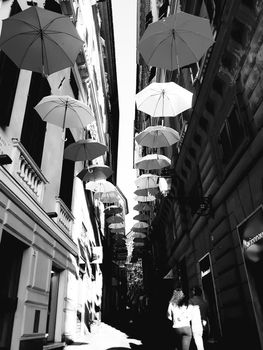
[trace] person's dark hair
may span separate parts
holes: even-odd
[[[202,290],[199,286],[195,286],[190,290],[192,291],[192,295],[197,296],[202,296]]]

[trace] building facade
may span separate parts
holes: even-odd
[[[104,49],[105,43],[101,35],[101,27],[99,5],[96,1],[52,0],[32,2],[21,0],[0,1],[1,19],[7,18],[34,5],[56,12],[65,14],[76,27],[83,43],[74,66],[59,71],[48,76],[26,70],[20,70],[1,50],[0,55],[1,116],[0,121],[0,208],[0,258],[1,262],[0,349],[35,349],[62,348],[65,343],[85,338],[90,333],[90,323],[100,319],[100,310],[102,298],[102,275],[101,266],[103,238],[99,216],[95,210],[101,206],[85,188],[84,184],[77,176],[86,164],[82,162],[74,162],[63,158],[64,149],[70,144],[84,138],[87,134],[93,139],[106,145],[109,149],[104,155],[91,162],[95,164],[105,164],[112,166],[111,146],[108,117],[117,110],[109,102],[112,92],[108,88],[110,79],[114,80],[114,69],[104,68],[107,60]],[[62,128],[43,121],[33,108],[43,97],[50,95],[67,95],[87,104],[95,115],[95,122],[88,125],[86,130]],[[108,66],[114,67],[113,62],[108,62]]]

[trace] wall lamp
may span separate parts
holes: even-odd
[[[6,154],[1,154],[0,157],[0,165],[5,165],[10,164],[12,163],[12,159]]]

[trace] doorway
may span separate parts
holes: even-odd
[[[57,308],[58,294],[59,284],[60,270],[53,266],[52,267],[50,281],[49,301],[48,306],[47,324],[46,328],[46,332],[48,335],[47,340],[50,344],[51,343],[55,341],[55,332],[56,320]]]
[[[2,238],[0,244],[0,282],[1,280],[0,289],[0,350],[10,350],[14,318],[17,306],[17,295],[20,276],[23,253],[27,246],[5,231],[3,231]]]

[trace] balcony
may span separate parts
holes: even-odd
[[[56,205],[55,212],[57,213],[57,217],[54,219],[55,221],[58,225],[67,235],[71,237],[72,235],[72,225],[74,220],[74,216],[73,215],[64,202],[58,197],[56,197]]]
[[[46,184],[48,183],[47,179],[44,176],[39,168],[26,150],[20,142],[20,141],[16,139],[12,139],[14,150],[13,148],[14,154],[12,155],[13,165],[12,163],[11,173],[26,191],[40,204],[42,203]]]

